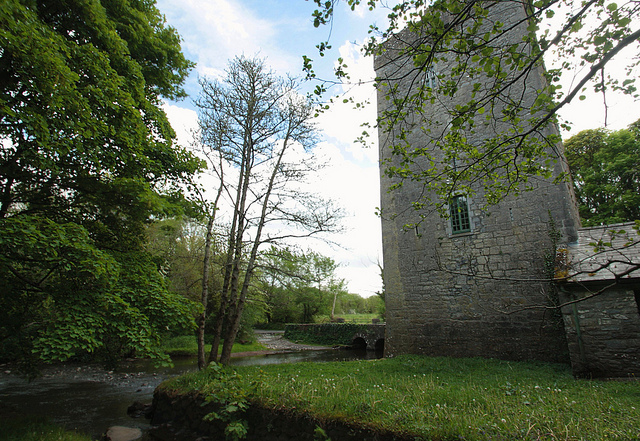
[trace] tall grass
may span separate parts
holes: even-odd
[[[16,418],[8,418],[0,417],[0,441],[92,441],[90,436],[66,430],[41,419],[27,418],[20,417]]]
[[[612,440],[640,440],[640,382],[635,380],[626,382],[575,380],[567,366],[550,364],[509,362],[483,359],[432,358],[416,356],[404,356],[393,359],[332,363],[306,363],[257,367],[237,367],[236,385],[251,393],[251,399],[267,406],[291,408],[310,413],[320,420],[335,419],[360,422],[365,425],[413,434],[419,439],[438,440]],[[171,386],[197,389],[205,393],[216,391],[217,386],[204,372],[175,379]]]

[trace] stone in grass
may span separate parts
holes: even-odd
[[[106,434],[103,439],[105,441],[133,441],[142,438],[142,431],[138,428],[133,428],[121,426],[112,426],[107,430]]]

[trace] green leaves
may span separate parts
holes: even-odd
[[[146,253],[109,253],[98,249],[83,228],[75,224],[59,224],[35,217],[17,216],[12,218],[0,220],[0,275],[6,288],[0,297],[0,338],[9,342],[8,346],[20,346],[29,351],[28,355],[22,355],[23,361],[40,362],[64,361],[76,356],[89,355],[109,364],[116,363],[122,355],[134,352],[140,355],[159,357],[158,338],[168,331],[177,332],[193,329],[193,303],[168,292],[162,278]],[[11,358],[17,355],[5,353],[1,356]]]
[[[88,209],[86,198],[90,198],[97,184],[114,194],[119,193],[118,179],[146,181],[147,189],[161,184],[167,179],[177,181],[198,168],[200,164],[186,151],[170,146],[174,135],[165,115],[159,107],[159,96],[177,97],[184,94],[181,85],[191,66],[180,53],[179,39],[173,30],[164,28],[161,17],[152,2],[142,2],[133,6],[119,1],[107,2],[107,10],[97,2],[76,4],[73,0],[54,2],[34,10],[27,1],[11,0],[0,10],[2,52],[0,96],[3,111],[0,115],[0,136],[11,140],[0,154],[0,169],[3,195],[0,208],[0,218],[24,204],[48,215],[60,215],[66,210],[74,214]],[[91,212],[111,211],[111,197],[92,201]],[[119,212],[135,211],[139,206],[129,204],[116,207]],[[66,14],[68,10],[77,11],[75,15]],[[50,195],[52,187],[60,189]]]
[[[0,8],[0,137],[3,147],[0,151],[0,274],[7,287],[0,294],[1,313],[0,338],[12,341],[12,358],[49,361],[90,354],[110,363],[128,351],[157,356],[156,341],[162,331],[189,326],[191,309],[169,293],[156,267],[142,253],[146,225],[151,218],[181,210],[179,184],[201,166],[201,162],[183,149],[172,145],[175,135],[160,105],[160,97],[177,98],[185,95],[182,84],[193,65],[181,53],[179,36],[165,22],[153,1],[46,0],[36,3],[25,0],[6,0]]]
[[[607,69],[607,65],[631,46],[636,52],[640,31],[637,27],[639,11],[634,2],[623,3],[588,0],[577,5],[569,0],[538,0],[524,4],[514,1],[486,2],[406,0],[397,3],[389,16],[390,24],[381,34],[387,41],[371,40],[364,53],[383,58],[376,82],[381,92],[380,96],[378,126],[389,140],[389,158],[384,159],[385,175],[392,178],[390,189],[399,188],[406,179],[424,183],[424,193],[436,194],[444,201],[468,180],[494,204],[510,193],[525,191],[532,177],[550,177],[558,139],[555,135],[556,113],[572,100],[584,100],[587,87],[606,94],[614,92],[636,95],[637,60],[621,59],[625,68]],[[474,140],[461,144],[447,142],[449,131],[464,139]],[[537,85],[535,81],[544,64],[555,67],[543,74],[546,81]],[[322,7],[326,24],[330,20],[335,2]],[[562,78],[568,71],[577,75],[568,88]],[[431,71],[438,71],[438,81],[427,84],[425,78]],[[433,200],[407,201],[415,207],[425,207]],[[563,171],[555,171],[555,180],[562,179]],[[338,74],[344,77],[347,69],[341,69]],[[392,61],[386,57],[397,56],[401,58]]]
[[[610,132],[602,129],[582,131],[565,142],[566,154],[573,180],[574,188],[579,204],[580,216],[586,226],[632,221],[640,218],[640,176],[638,172],[640,168],[640,139],[633,129],[637,122],[630,126],[630,130],[622,130]]]

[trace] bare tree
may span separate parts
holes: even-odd
[[[337,229],[341,213],[332,203],[302,189],[303,180],[318,167],[310,151],[315,145],[317,138],[311,120],[313,113],[312,103],[297,93],[295,80],[277,76],[267,68],[262,60],[237,57],[229,64],[224,80],[201,79],[202,92],[197,101],[202,139],[205,145],[222,160],[218,174],[222,176],[222,167],[234,176],[234,182],[220,180],[220,185],[231,210],[219,310],[215,319],[213,345],[208,361],[217,361],[219,342],[224,339],[220,362],[227,365],[256,267],[256,260],[261,245],[276,243],[287,239],[309,237]]]

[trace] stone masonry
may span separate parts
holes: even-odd
[[[511,196],[485,210],[485,196],[480,187],[469,201],[470,232],[452,235],[450,220],[426,209],[421,213],[409,208],[423,190],[421,183],[409,182],[389,193],[389,188],[396,182],[381,172],[381,197],[384,269],[386,296],[386,322],[385,355],[390,356],[405,353],[451,356],[477,356],[516,360],[533,359],[563,362],[570,361],[561,316],[538,307],[548,305],[553,294],[545,272],[545,254],[553,250],[548,232],[551,215],[565,243],[576,241],[579,220],[571,187],[568,183],[541,179],[531,183],[533,188],[517,197]],[[375,58],[375,66],[379,84],[378,109],[381,115],[388,103],[384,96],[389,88],[397,86],[400,94],[415,86],[414,64],[400,54],[402,48],[411,43],[412,35],[404,31],[386,41],[384,53]],[[462,85],[458,97],[440,101],[415,117],[407,141],[414,148],[429,148],[429,138],[419,129],[427,120],[434,129],[441,127],[444,133],[449,122],[442,106],[466,102],[473,86],[470,80]],[[522,2],[503,1],[493,8],[490,19],[500,19],[506,26],[515,25],[525,17]],[[541,71],[530,75],[510,91],[531,103],[535,91],[545,86]],[[394,165],[389,146],[396,134],[396,127],[390,133],[380,131],[380,156],[384,168],[388,160]],[[500,122],[495,121],[468,136],[477,146],[483,139],[501,130]],[[433,67],[437,73],[450,71],[452,63],[442,62]],[[564,161],[558,161],[553,172],[555,177],[566,170]],[[424,219],[416,228],[406,229],[422,213]]]
[[[581,376],[606,377],[640,376],[640,269],[636,266],[640,259],[640,246],[637,242],[639,237],[632,224],[619,224],[580,229],[578,240],[567,247],[566,270],[568,279],[560,282],[560,299],[563,304],[562,311],[574,374]],[[594,245],[600,242],[608,244],[596,252]]]

